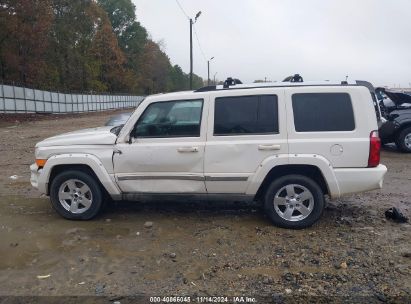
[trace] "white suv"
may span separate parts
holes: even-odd
[[[94,217],[110,197],[114,200],[140,200],[156,198],[208,197],[230,200],[258,200],[263,202],[268,215],[275,225],[288,228],[302,228],[310,226],[320,218],[324,208],[324,194],[336,199],[343,195],[381,188],[386,167],[380,164],[380,142],[377,131],[377,117],[370,89],[362,82],[344,83],[284,83],[253,86],[229,84],[192,91],[149,96],[139,105],[124,126],[89,129],[48,138],[36,145],[36,163],[31,166],[31,184],[49,196],[54,209],[65,218],[86,220]]]

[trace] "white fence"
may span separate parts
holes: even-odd
[[[114,95],[75,94],[67,94],[55,92],[45,91],[27,88],[0,84],[0,113],[74,113],[81,112],[102,111],[112,109],[119,109],[136,107],[141,102],[144,97],[140,96]]]

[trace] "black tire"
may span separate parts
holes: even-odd
[[[321,216],[323,212],[325,203],[324,195],[319,185],[313,179],[300,175],[286,175],[275,180],[270,184],[266,191],[264,198],[264,205],[266,213],[273,223],[275,225],[279,227],[293,229],[303,229],[312,226]],[[296,221],[287,220],[280,216],[277,212],[274,205],[274,198],[278,191],[287,185],[291,185],[291,184],[303,186],[311,192],[312,197],[311,204],[313,204],[312,211],[306,217]],[[298,210],[290,214],[298,216],[298,215],[303,216]],[[301,202],[295,202],[297,206],[300,206]],[[302,202],[308,205],[309,201]]]
[[[50,188],[50,198],[52,206],[58,214],[67,219],[74,220],[87,220],[91,219],[96,216],[103,207],[104,199],[103,193],[99,183],[91,176],[85,172],[76,170],[70,170],[58,174],[52,181]],[[66,181],[73,179],[80,181],[88,186],[92,195],[91,205],[87,210],[82,213],[73,213],[65,209],[59,199],[59,189]]]
[[[408,145],[407,147],[406,140],[407,136],[410,137],[411,135],[411,127],[408,127],[403,130],[397,135],[395,143],[396,143],[397,148],[406,153],[411,153],[411,145]]]

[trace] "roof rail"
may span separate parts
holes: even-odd
[[[211,86],[208,86],[202,87],[194,91],[195,92],[202,92],[213,91],[217,90],[217,86],[215,85]]]
[[[361,80],[357,80],[355,81],[358,86],[364,86],[368,88],[371,93],[375,93],[375,89],[373,85],[370,82]]]

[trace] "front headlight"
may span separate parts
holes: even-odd
[[[46,163],[47,159],[45,156],[46,155],[41,155],[39,147],[35,147],[35,162],[38,167],[39,168],[43,168]]]

